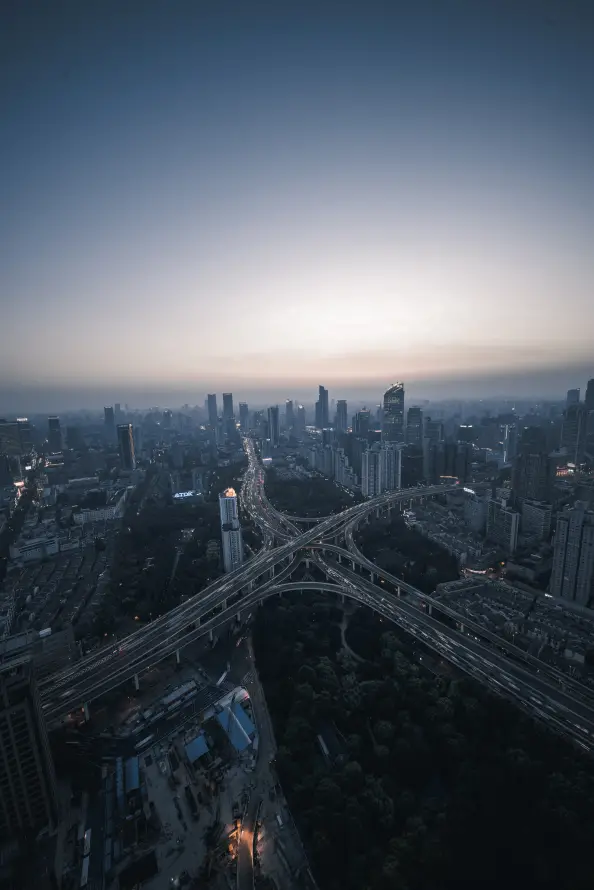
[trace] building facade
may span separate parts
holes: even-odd
[[[120,459],[122,468],[126,470],[131,471],[136,468],[136,463],[134,442],[133,427],[129,422],[128,424],[118,424],[117,429],[117,435]]]
[[[242,532],[239,520],[237,496],[234,489],[229,488],[220,494],[219,499],[223,560],[224,569],[227,573],[233,571],[243,563],[243,549]]]
[[[564,598],[587,607],[591,602],[594,595],[594,511],[589,510],[586,502],[577,502],[574,507],[565,511],[558,516],[554,540],[554,556],[549,590],[552,595]]]
[[[382,441],[389,442],[401,443],[405,441],[404,415],[404,384],[400,382],[396,382],[384,393],[383,404],[382,437]]]
[[[31,662],[20,663],[15,661],[0,665],[0,838],[7,839],[38,832],[47,826],[54,827],[58,817],[58,811],[55,774],[45,725],[36,686]]]

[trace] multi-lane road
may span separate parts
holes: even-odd
[[[353,534],[359,522],[369,513],[393,504],[436,495],[456,488],[450,484],[390,492],[324,519],[303,532],[293,520],[274,509],[265,496],[263,474],[251,440],[245,442],[249,461],[242,487],[242,505],[261,529],[265,544],[260,552],[236,571],[219,579],[194,597],[110,648],[99,650],[71,667],[40,682],[41,705],[50,723],[97,698],[200,637],[210,633],[240,611],[245,612],[268,596],[278,592],[311,589],[338,591],[370,607],[404,629],[466,673],[512,699],[588,749],[594,746],[594,704],[584,687],[544,665],[531,665],[529,659],[507,658],[501,651],[502,641],[486,641],[484,631],[464,620],[465,634],[429,615],[428,604],[438,612],[451,612],[445,606],[379,569],[358,551]],[[330,582],[290,582],[296,566],[305,558],[314,560]],[[348,569],[349,564],[384,578],[386,585],[407,595],[401,598]],[[343,535],[348,550],[329,542]],[[460,623],[460,615],[451,615]],[[341,558],[342,564],[331,557]]]
[[[288,518],[282,517],[272,510],[264,495],[262,473],[251,442],[246,441],[249,463],[242,490],[244,507],[258,519],[267,540],[267,546],[248,562],[233,572],[218,579],[194,597],[114,645],[91,654],[71,667],[46,678],[39,683],[42,708],[48,721],[54,721],[85,705],[124,682],[141,674],[144,670],[227,621],[232,614],[249,607],[263,597],[269,589],[275,567],[288,571],[295,555],[313,541],[339,533],[349,522],[374,510],[394,503],[438,494],[455,486],[441,486],[390,492],[322,520],[317,526],[302,532]],[[274,539],[280,539],[284,542],[273,548]]]

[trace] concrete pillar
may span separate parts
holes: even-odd
[[[223,611],[226,611],[227,609],[227,599],[223,600]]]
[[[306,557],[305,564],[306,569],[309,569],[310,565],[310,560],[307,558]]]
[[[380,509],[381,508],[377,507],[375,513],[377,519],[381,518],[380,517]]]
[[[84,714],[85,720],[86,721],[88,722],[90,718],[90,712],[89,708],[88,703],[85,702],[83,705]]]
[[[208,635],[209,637],[209,641],[212,642],[214,638],[213,629],[211,628]]]
[[[180,663],[180,651],[178,648],[175,652],[176,660],[176,664],[179,665]]]
[[[139,679],[138,674],[134,674],[134,682],[135,690],[138,691],[139,691]]]
[[[463,633],[465,632],[465,629],[463,624],[461,622],[460,627],[460,632]]]
[[[336,555],[338,556],[338,563],[341,564],[342,562],[342,558],[341,554]]]
[[[370,579],[371,583],[374,583],[375,579],[375,576],[373,572],[370,572]]]
[[[429,604],[428,609],[428,613],[430,617],[432,614],[432,604]]]
[[[342,593],[340,595],[340,601],[343,605],[345,602],[345,595],[346,594]]]
[[[351,568],[354,573],[355,571],[355,564],[354,560],[352,561],[351,562]]]
[[[240,623],[241,619],[241,613],[239,610],[236,615],[236,619],[237,623]]]
[[[397,598],[400,598],[401,596],[401,589],[399,585],[396,590]]]

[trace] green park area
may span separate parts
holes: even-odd
[[[509,703],[466,679],[436,677],[406,656],[398,633],[387,631],[387,622],[371,617],[364,630],[366,658],[357,660],[341,646],[338,608],[319,596],[268,601],[258,614],[254,630],[256,659],[276,733],[278,775],[311,860],[312,870],[322,890],[432,890],[515,887],[584,890],[592,887],[591,849],[594,842],[594,767],[588,758]],[[326,739],[326,754],[317,736]]]

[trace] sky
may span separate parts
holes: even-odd
[[[594,374],[594,4],[589,0],[428,0],[350,3],[195,0],[90,3],[34,1],[13,5],[0,30],[0,409],[39,410],[128,401],[158,393],[200,404],[208,391],[313,395],[322,382],[339,398],[351,388],[380,392],[395,379],[424,396],[527,394],[558,396]]]

